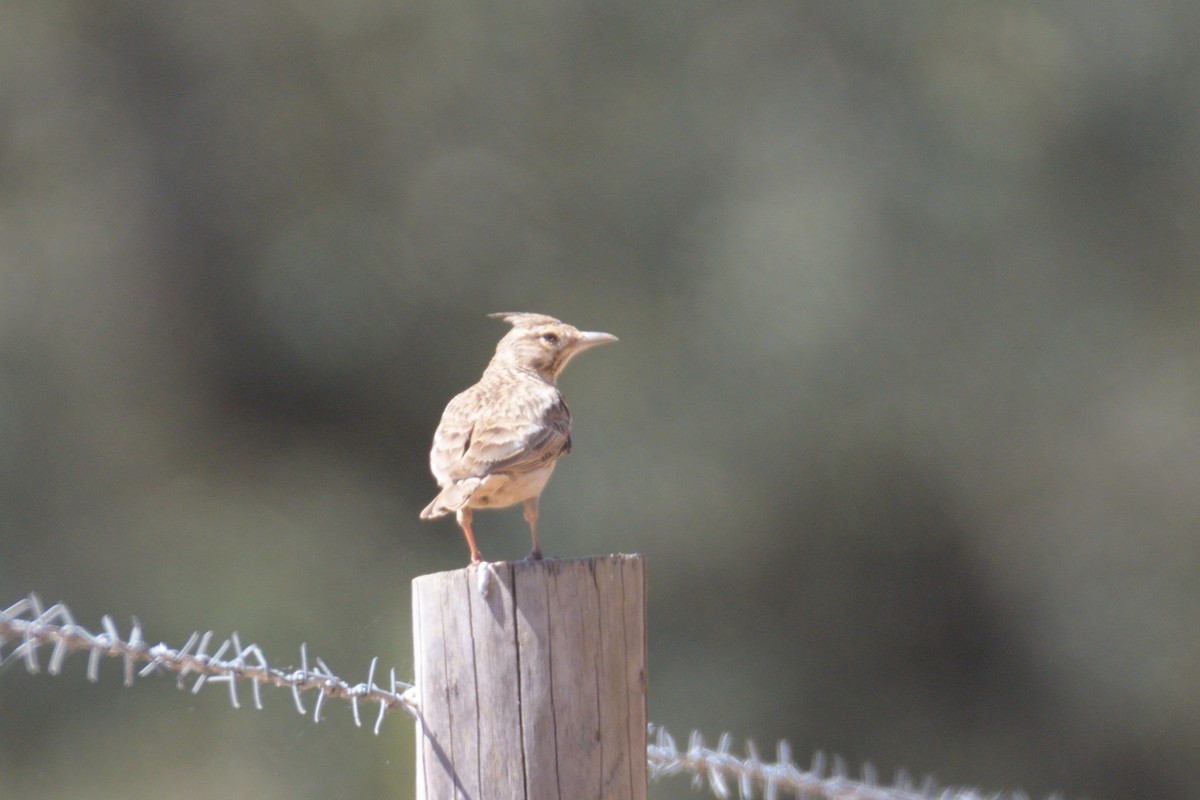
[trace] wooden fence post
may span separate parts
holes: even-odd
[[[644,559],[636,554],[603,557],[496,563],[484,596],[477,566],[424,576],[413,580],[415,679],[420,712],[417,724],[417,800],[645,800],[647,796],[647,750]]]

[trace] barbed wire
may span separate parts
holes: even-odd
[[[261,648],[255,644],[243,645],[237,632],[216,643],[212,631],[192,633],[183,646],[175,650],[163,643],[148,645],[138,618],[133,618],[128,639],[122,639],[117,624],[109,614],[102,618],[103,632],[94,633],[77,624],[69,608],[61,602],[45,608],[37,594],[31,594],[0,612],[0,666],[21,659],[30,674],[41,672],[40,647],[50,648],[46,671],[51,675],[60,675],[65,658],[73,651],[88,650],[87,679],[98,682],[102,657],[122,659],[125,686],[156,672],[174,672],[179,689],[192,674],[196,676],[190,691],[197,694],[206,684],[226,682],[233,708],[240,708],[238,682],[249,681],[255,708],[262,709],[261,686],[266,684],[291,690],[298,714],[307,714],[302,694],[316,691],[313,718],[319,723],[324,702],[330,697],[350,701],[355,723],[361,727],[360,703],[380,704],[374,731],[377,735],[388,710],[400,709],[415,715],[415,698],[412,685],[397,681],[395,668],[391,669],[386,689],[374,683],[379,659],[372,659],[366,682],[352,684],[334,674],[320,657],[310,667],[306,644],[300,644],[300,669],[283,670],[271,666]],[[19,644],[5,656],[3,650],[5,643],[19,639]]]
[[[765,800],[793,797],[799,800],[1029,800],[1025,794],[983,794],[973,789],[937,788],[931,777],[917,785],[906,772],[899,772],[891,785],[880,785],[875,769],[869,764],[863,767],[860,779],[852,778],[843,759],[835,758],[831,762],[819,751],[808,770],[801,769],[793,760],[787,741],[778,742],[775,762],[762,760],[753,742],[747,741],[745,758],[732,753],[732,737],[727,733],[722,735],[715,749],[706,747],[700,732],[692,731],[686,749],[680,749],[666,729],[651,724],[654,741],[648,746],[648,765],[653,779],[681,773],[691,775],[694,788],[702,788],[706,784],[711,792],[719,798],[737,797],[744,800],[761,797]]]
[[[46,607],[35,593],[0,611],[0,668],[20,660],[31,675],[42,672],[42,648],[49,650],[46,673],[60,675],[66,658],[74,651],[88,652],[87,679],[97,683],[103,658],[121,659],[125,686],[156,672],[174,673],[180,690],[195,675],[189,691],[197,694],[206,684],[227,683],[232,707],[241,708],[238,683],[249,680],[254,707],[262,709],[261,685],[290,689],[298,713],[307,714],[303,694],[316,691],[313,719],[319,723],[324,702],[330,698],[350,701],[355,724],[361,727],[360,703],[378,703],[374,732],[378,735],[387,712],[398,710],[417,717],[416,691],[412,685],[397,680],[395,668],[389,670],[386,687],[375,683],[379,658],[372,659],[365,682],[353,684],[335,675],[320,657],[310,666],[306,645],[300,645],[300,669],[272,668],[260,646],[241,643],[238,632],[217,642],[213,632],[195,632],[177,649],[162,643],[149,646],[138,618],[133,618],[126,640],[110,615],[101,617],[102,632],[92,632],[77,623],[69,608],[61,602]],[[718,798],[731,798],[735,790],[740,800],[779,800],[787,796],[803,800],[1020,800],[1025,795],[984,795],[969,789],[936,789],[930,779],[918,786],[904,773],[899,774],[890,786],[880,785],[873,769],[867,765],[858,780],[850,777],[843,761],[835,758],[831,766],[819,752],[808,771],[796,766],[786,741],[778,744],[775,761],[763,761],[750,741],[744,758],[732,754],[732,737],[723,734],[716,748],[706,747],[699,732],[692,732],[686,749],[681,749],[665,727],[650,725],[654,739],[647,749],[647,766],[652,779],[682,774],[690,775],[696,789],[706,786]],[[18,642],[8,654],[3,651],[10,642]]]

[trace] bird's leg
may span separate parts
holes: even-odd
[[[473,535],[471,526],[473,514],[469,507],[463,507],[456,512],[456,518],[459,525],[462,529],[471,552],[471,564],[479,564],[482,560],[482,556],[476,545]]]
[[[535,496],[524,501],[524,517],[531,527],[532,549],[528,557],[531,560],[542,560],[542,555],[538,535],[537,527],[538,513],[538,497]]]

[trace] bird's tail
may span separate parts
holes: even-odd
[[[471,498],[472,494],[482,481],[476,478],[472,478],[454,483],[444,488],[420,513],[420,519],[434,519],[457,511],[467,505]]]
[[[439,495],[419,513],[420,519],[434,519],[450,513],[451,509],[445,507],[441,502],[441,495]]]

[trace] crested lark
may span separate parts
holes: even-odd
[[[556,384],[556,378],[573,356],[594,346],[618,340],[609,333],[584,332],[549,316],[527,313],[500,313],[488,315],[509,322],[514,327],[500,341],[479,382],[453,398],[446,408],[434,437],[429,465],[442,490],[419,515],[426,520],[454,512],[469,545],[472,564],[483,561],[472,532],[473,508],[504,508],[522,501],[532,537],[531,559],[541,559],[537,527],[539,496],[551,476],[556,460],[570,451],[570,412]]]

